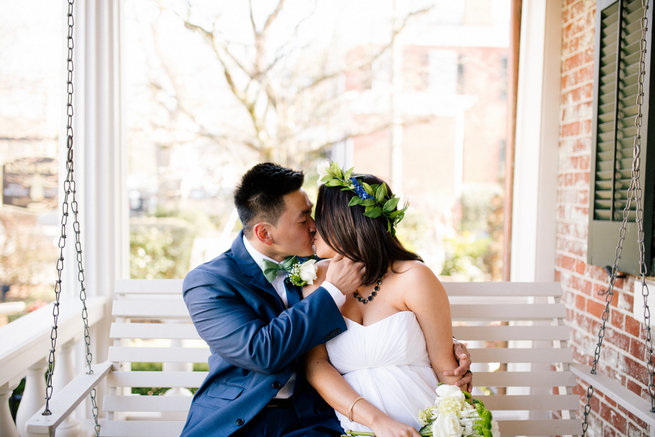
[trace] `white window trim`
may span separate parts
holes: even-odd
[[[519,80],[518,84],[512,232],[511,255],[511,281],[554,281],[556,250],[556,212],[560,105],[561,8],[561,3],[547,0],[535,0],[523,3],[519,63]]]

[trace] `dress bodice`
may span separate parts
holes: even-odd
[[[424,335],[414,313],[410,311],[400,311],[370,325],[362,325],[345,317],[348,330],[326,343],[329,359],[332,364],[358,393],[394,419],[415,426],[418,430],[420,426],[416,413],[434,403],[437,380],[430,364]],[[336,412],[343,428],[358,431],[371,431],[366,427],[349,421],[347,417]]]

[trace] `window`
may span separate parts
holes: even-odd
[[[642,8],[640,1],[605,1],[598,4],[596,20],[595,92],[594,97],[593,139],[588,242],[588,263],[598,265],[612,265],[627,197],[627,190],[630,184],[634,137],[637,131],[634,122],[637,111],[636,101],[639,69]],[[647,95],[652,83],[651,38],[653,29],[650,25],[651,34],[647,36],[648,43],[644,87],[647,94],[644,98],[640,176],[643,193],[644,221],[646,257],[649,274],[652,274],[654,165],[653,154],[647,151],[649,128],[655,121],[647,109],[653,104],[653,94]],[[631,211],[619,270],[628,273],[639,273],[639,258],[636,238],[635,207]],[[649,12],[649,23],[652,23],[652,8]]]

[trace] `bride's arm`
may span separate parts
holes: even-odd
[[[387,436],[419,436],[418,432],[411,426],[396,421],[392,419],[364,398],[358,399],[360,396],[330,363],[325,345],[318,345],[307,354],[306,361],[306,371],[307,379],[310,383],[330,406],[352,420],[371,428],[378,437]]]
[[[443,372],[457,368],[458,364],[453,352],[452,322],[450,312],[450,307],[447,295],[443,286],[434,273],[425,265],[417,262],[413,267],[402,276],[407,275],[404,281],[412,287],[405,287],[404,301],[410,311],[414,312],[421,327],[426,341],[427,349],[431,364],[440,382],[450,384],[455,384],[461,376],[445,376]]]

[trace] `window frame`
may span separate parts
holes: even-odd
[[[592,147],[590,173],[588,245],[587,250],[587,263],[594,265],[613,265],[621,228],[622,220],[616,220],[612,213],[609,220],[596,219],[596,172],[598,161],[598,136],[599,98],[601,79],[601,59],[602,13],[618,2],[619,26],[623,24],[622,10],[627,1],[621,0],[599,0],[596,9],[593,104],[592,133]],[[654,152],[648,153],[649,133],[650,127],[655,127],[655,111],[649,111],[650,106],[655,104],[655,93],[650,92],[652,81],[655,77],[652,73],[655,59],[652,55],[653,7],[648,12],[650,27],[647,37],[646,74],[644,80],[644,98],[641,153],[640,178],[642,190],[642,198],[647,275],[652,275],[653,261],[653,196],[655,176],[655,163],[653,159]],[[637,237],[637,224],[633,221],[628,221],[621,259],[617,269],[624,273],[640,274],[638,241]],[[617,161],[616,146],[619,93],[623,88],[618,78],[618,67],[619,53],[617,53],[617,77],[615,83],[614,147],[613,168],[616,173]],[[621,26],[617,33],[617,52],[621,51]],[[612,204],[614,204],[614,193],[616,189],[612,176]]]

